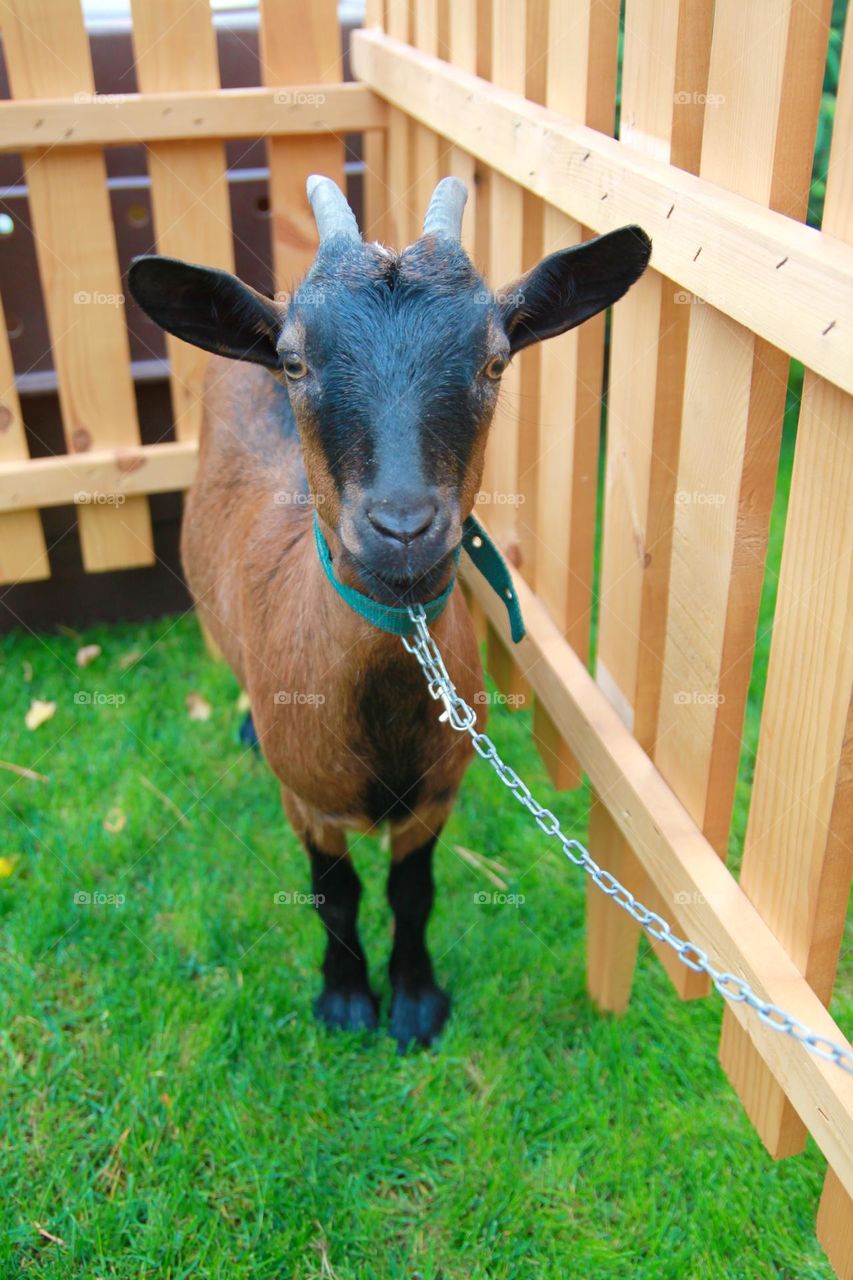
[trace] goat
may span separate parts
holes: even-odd
[[[435,979],[425,933],[434,898],[433,853],[472,754],[470,741],[439,723],[420,669],[395,636],[371,625],[341,598],[348,587],[380,606],[407,606],[449,596],[431,630],[452,679],[484,727],[483,676],[470,613],[454,578],[463,522],[474,506],[502,373],[513,356],[532,343],[565,332],[618,300],[645,270],[651,243],[640,227],[626,227],[551,254],[518,281],[492,295],[460,243],[466,189],[457,179],[444,179],[435,189],[420,237],[401,252],[363,242],[353,213],[335,182],[314,175],[307,187],[320,238],[315,262],[288,302],[272,301],[225,272],[151,254],[133,260],[128,279],[130,292],[145,312],[169,333],[213,353],[206,375],[197,478],[187,498],[182,536],[182,562],[201,619],[250,697],[253,731],[280,786],[284,811],[310,857],[313,893],[326,934],[322,989],[314,1004],[315,1016],[331,1028],[376,1029],[379,1009],[356,925],[361,885],[348,854],[346,833],[390,824],[391,864],[387,888],[395,928],[390,960],[390,1031],[400,1046],[432,1043],[448,1017],[450,1001]],[[316,548],[327,548],[338,590],[332,588]]]

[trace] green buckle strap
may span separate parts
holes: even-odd
[[[472,514],[464,521],[462,544],[473,563],[503,602],[508,612],[512,642],[518,644],[525,635],[525,628],[518,600],[509,571],[498,549],[481,524]]]
[[[513,642],[517,643],[523,638],[525,631],[520,609],[509,572],[497,548],[475,517],[469,516],[464,523],[462,541],[454,553],[454,572],[448,585],[438,597],[423,606],[428,624],[434,622],[444,610],[455,585],[461,551],[463,546],[475,566],[483,575],[503,601],[508,612]],[[335,575],[330,552],[315,512],[314,517],[315,546],[325,575],[338,594],[353,611],[372,625],[388,633],[398,636],[410,636],[416,631],[408,607],[394,607],[380,604],[361,592],[340,582]]]

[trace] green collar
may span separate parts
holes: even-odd
[[[513,643],[518,643],[525,635],[524,623],[510,574],[497,548],[473,514],[464,521],[462,541],[454,553],[454,570],[449,584],[439,596],[423,606],[427,622],[431,623],[440,616],[446,606],[455,585],[460,554],[463,547],[473,562],[503,601],[508,612]],[[379,629],[397,636],[408,636],[414,634],[415,626],[407,607],[384,606],[359,591],[340,582],[335,575],[330,553],[315,511],[314,516],[315,543],[323,572],[338,594],[355,613]]]

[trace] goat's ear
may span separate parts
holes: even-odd
[[[531,344],[557,335],[579,325],[623,296],[644,271],[651,253],[651,240],[639,226],[628,226],[550,255],[517,281],[496,294],[512,354]]]
[[[145,313],[166,331],[194,345],[223,356],[257,363],[270,368],[278,368],[279,360],[276,346],[286,307],[265,297],[227,272],[190,264],[167,257],[151,255],[138,257],[132,261],[127,278],[129,291]]]

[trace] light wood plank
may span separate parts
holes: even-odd
[[[390,243],[391,233],[388,216],[387,167],[387,136],[384,130],[366,130],[363,135],[365,224],[364,233],[366,238],[384,243]],[[365,26],[384,30],[384,0],[367,0],[365,8]]]
[[[445,137],[595,231],[604,232],[629,222],[639,222],[654,240],[652,266],[688,292],[702,298],[844,389],[853,391],[853,248],[747,199],[641,153],[580,124],[570,122],[461,71],[372,32],[355,32],[353,46],[355,74],[390,102],[431,125]]]
[[[519,365],[519,395],[515,498],[517,509],[518,564],[530,585],[535,584],[538,547],[538,481],[540,450],[541,386],[542,344],[534,343],[516,358]],[[548,0],[527,0],[525,43],[525,96],[529,101],[545,103],[547,88],[549,7]],[[525,271],[540,261],[544,253],[543,224],[545,204],[530,192],[522,191],[522,231],[521,262]]]
[[[805,376],[772,643],[741,874],[742,886],[823,1001],[831,996],[853,870],[853,730],[850,706],[853,677],[853,539],[853,400],[809,371]],[[806,1128],[782,1090],[771,1079],[732,1017],[725,1017],[719,1057],[770,1154],[780,1157],[803,1149]],[[824,217],[825,232],[853,242],[853,22],[850,18],[841,72]],[[832,1259],[835,1253],[829,1216],[823,1214],[822,1241]]]
[[[312,265],[318,243],[316,226],[306,192],[306,180],[313,172],[328,176],[344,188],[344,153],[342,137],[271,139],[267,142],[270,170],[270,201],[274,271],[277,290],[289,293]],[[314,0],[308,8],[297,0],[260,0],[260,45],[262,78],[265,85],[296,85],[303,83],[335,84],[342,80],[341,36],[335,0]]]
[[[25,153],[24,159],[37,256],[58,383],[64,435],[69,451],[80,453],[103,446],[130,446],[140,441],[119,270],[102,151],[81,149],[72,153],[46,150]],[[78,0],[10,0],[4,11],[3,40],[12,96],[22,98],[93,93],[94,85],[87,37]],[[142,497],[129,500],[120,510],[82,508],[78,517],[83,564],[90,572],[152,564],[154,556],[148,503]]]
[[[418,126],[414,131],[413,175],[412,192],[418,234],[420,234],[424,216],[434,189],[441,176],[440,157],[446,145],[433,130]],[[413,45],[424,53],[439,57],[439,0],[418,0],[414,7]]]
[[[853,1280],[853,1198],[845,1189],[832,1169],[828,1167],[817,1218],[816,1230],[818,1239],[824,1249],[839,1280]]]
[[[46,544],[38,511],[34,509],[25,509],[15,513],[4,513],[0,518],[0,584],[41,580],[51,576]],[[15,377],[4,313],[0,304],[0,464],[11,462],[25,467],[29,465],[29,454],[20,404],[15,385]]]
[[[477,72],[477,0],[453,0],[449,14],[449,60],[453,65],[473,74]],[[475,243],[477,220],[477,185],[476,164],[473,155],[457,147],[451,147],[448,158],[448,172],[465,183],[468,191],[468,200],[463,221],[462,240],[463,246],[472,258],[476,258]]]
[[[388,125],[388,175],[391,219],[395,247],[402,249],[414,239],[418,230],[417,213],[413,201],[414,163],[413,152],[414,124],[403,111],[390,110]],[[404,43],[410,41],[412,25],[409,0],[387,0],[387,30],[389,37]]]
[[[516,566],[521,563],[517,510],[520,409],[522,390],[521,361],[515,358],[504,373],[488,441],[480,495],[483,503],[480,514],[496,542]],[[502,174],[491,173],[488,180],[488,281],[495,292],[513,284],[524,271],[524,193],[520,187]],[[491,77],[495,84],[521,95],[525,94],[527,70],[526,64],[527,0],[491,0],[489,25]],[[489,670],[502,693],[512,698],[514,707],[524,705],[530,694],[511,657],[492,628],[487,630],[487,659]]]
[[[92,95],[0,102],[0,152],[15,152],[39,146],[73,151],[81,147],[266,136],[313,135],[383,129],[387,123],[387,105],[367,87],[354,83],[314,84],[258,88],[117,95],[98,97]]]
[[[118,508],[133,495],[176,491],[188,488],[194,478],[197,455],[197,442],[191,440],[116,449],[99,449],[40,458],[0,461],[0,511],[6,519],[31,509],[73,504],[80,507]]]
[[[159,253],[233,272],[235,268],[224,142],[218,140],[199,141],[160,143],[147,148],[153,217]],[[134,54],[138,84],[143,93],[220,89],[220,82],[216,39],[208,0],[131,0]],[[167,334],[166,341],[170,367],[170,383],[175,434],[178,439],[196,438],[201,430],[203,377],[208,361],[208,354]]]
[[[613,312],[608,402],[607,448],[597,664],[597,679],[645,750],[653,751],[667,610],[670,546],[690,305],[672,282],[649,270]],[[639,152],[682,167],[698,156],[704,112],[691,109],[689,129],[676,124],[688,105],[704,102],[713,3],[671,3],[662,0],[631,0],[626,8],[621,137]],[[635,963],[639,926],[591,887],[588,891],[589,990],[601,1007],[621,1011],[626,1005]],[[665,916],[670,909],[639,867],[635,854],[621,843],[613,818],[603,811],[597,819],[595,834],[623,870],[644,902]],[[704,993],[702,978],[678,963],[668,947],[654,946],[682,999]]]
[[[542,344],[540,359],[538,455],[536,473],[535,536],[536,560],[534,569],[536,589],[582,659],[588,660],[590,639],[605,317],[601,314],[579,328]],[[545,98],[548,108],[607,134],[613,130],[619,19],[619,0],[597,3],[589,0],[571,7],[554,0],[549,6]],[[564,788],[580,786],[581,779],[576,760],[564,744],[558,745],[546,710],[536,704],[534,732],[555,785]],[[542,205],[542,254],[578,243],[590,233],[552,205]]]
[[[666,634],[654,752],[656,763],[720,854],[725,858],[738,768],[786,395],[788,358],[711,306],[695,306],[691,314],[676,488]],[[804,215],[825,56],[829,4],[812,9],[805,24],[797,0],[786,5],[760,0],[745,13],[735,0],[717,0],[707,93],[714,106],[706,109],[700,174],[721,185],[734,186],[755,202],[770,203],[779,187],[782,173],[787,184],[799,179],[800,213]],[[795,68],[800,84],[798,118],[788,118],[786,68]],[[786,185],[785,212],[792,213],[791,195]]]

